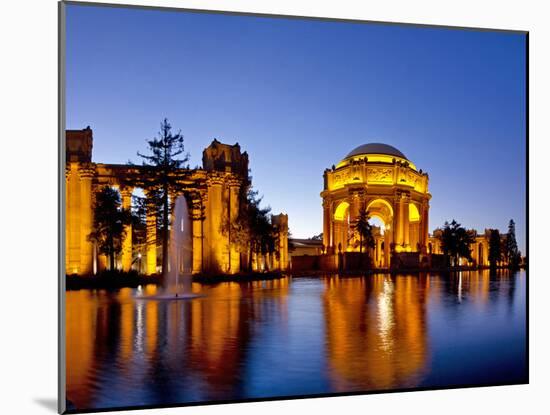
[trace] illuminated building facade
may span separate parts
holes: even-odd
[[[240,209],[239,192],[243,186],[248,186],[248,154],[241,151],[239,144],[227,145],[215,140],[203,151],[203,168],[182,170],[181,193],[171,195],[172,200],[183,194],[188,202],[192,236],[192,273],[217,273],[234,274],[240,271],[247,257],[232,240],[228,226],[224,226],[237,218]],[[132,196],[142,179],[141,166],[132,165],[92,163],[93,134],[89,127],[83,130],[67,130],[66,135],[66,195],[66,274],[90,275],[104,269],[107,261],[104,255],[99,255],[97,246],[88,238],[93,229],[93,215],[94,195],[104,186],[111,186],[119,189],[123,208],[131,208]],[[135,269],[139,257],[140,271],[149,275],[158,273],[157,219],[151,202],[147,210],[145,247],[137,247],[133,244],[131,224],[127,226],[118,263],[123,272]],[[281,214],[272,216],[272,221],[279,229],[277,252],[268,259],[270,268],[286,270],[288,262],[288,215]],[[255,258],[253,262],[257,270],[267,265]],[[141,269],[142,256],[144,265]]]
[[[321,194],[323,201],[323,242],[325,254],[332,255],[345,252],[359,252],[358,238],[352,234],[352,226],[361,209],[366,209],[371,218],[377,218],[384,224],[375,233],[375,247],[371,256],[374,260],[375,266],[389,268],[392,254],[416,252],[423,255],[427,254],[429,203],[431,196],[428,190],[428,174],[420,170],[397,149],[385,144],[371,143],[357,147],[335,166],[324,171],[324,188]]]
[[[491,229],[485,229],[483,233],[480,234],[474,229],[468,231],[474,236],[475,241],[470,245],[471,261],[469,262],[464,258],[460,258],[460,265],[469,265],[487,267],[490,265],[489,260],[489,251]],[[428,253],[431,254],[441,255],[443,252],[440,239],[441,229],[435,229],[433,235],[429,237],[428,249]],[[508,262],[504,258],[496,265],[508,265]],[[501,243],[504,244],[506,238],[506,234],[501,234]]]

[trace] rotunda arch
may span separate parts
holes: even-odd
[[[349,212],[349,208],[350,204],[346,201],[341,201],[337,206],[334,212],[334,219],[342,221],[346,219]]]
[[[375,216],[382,220],[386,228],[390,226],[393,216],[393,208],[391,204],[385,199],[377,198],[370,201],[367,205],[366,209],[370,216]]]

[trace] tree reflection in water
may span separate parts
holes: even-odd
[[[526,380],[525,331],[526,274],[503,271],[491,276],[487,270],[447,275],[430,275],[299,278],[247,283],[222,283],[212,286],[193,285],[193,290],[206,296],[190,301],[135,301],[135,289],[122,289],[115,292],[84,290],[67,292],[67,396],[80,409],[183,403],[190,402],[418,387],[440,387],[453,385],[521,382]],[[155,295],[156,286],[143,286],[143,295]]]

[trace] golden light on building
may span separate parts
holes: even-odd
[[[203,152],[203,167],[186,170],[187,176],[181,183],[181,193],[185,196],[190,207],[192,238],[192,273],[206,272],[234,274],[240,271],[246,258],[231,237],[228,224],[237,219],[240,210],[239,193],[242,187],[248,185],[248,154],[241,151],[239,144],[230,145],[214,140]],[[89,238],[93,225],[93,206],[95,194],[104,186],[111,186],[119,189],[123,207],[131,207],[132,194],[143,178],[142,167],[134,165],[106,164],[92,162],[93,132],[89,127],[83,130],[67,130],[66,138],[66,274],[88,275],[105,269],[107,261],[105,255],[98,254],[97,248]],[[149,194],[145,193],[147,199],[145,257],[145,273],[149,275],[157,273],[158,268],[157,229],[155,210]],[[286,270],[288,266],[288,215],[272,215],[272,222],[277,225],[279,233],[277,251],[269,259],[271,268]],[[129,271],[135,263],[141,262],[135,260],[140,253],[133,244],[131,225],[127,225],[119,261],[122,271]]]
[[[390,253],[417,252],[424,255],[427,251],[429,203],[431,196],[428,190],[428,175],[420,170],[397,149],[385,144],[371,143],[357,147],[335,166],[324,171],[324,188],[321,194],[323,201],[323,244],[328,254],[360,250],[352,237],[351,226],[362,209],[366,209],[371,217],[379,219],[383,224],[383,230],[375,238],[374,258],[378,267],[390,267]]]

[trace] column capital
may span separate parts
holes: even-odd
[[[231,187],[229,188],[237,188],[241,186],[242,184],[242,180],[236,177],[231,177],[227,180],[227,184]]]
[[[403,190],[398,189],[397,191],[396,189],[396,198],[399,200],[403,199],[404,200],[409,200],[409,202],[411,197],[409,191]]]
[[[208,186],[218,185],[222,185],[226,180],[224,175],[217,172],[209,172],[208,176],[207,177],[206,182]]]
[[[80,165],[78,170],[80,179],[82,180],[85,179],[90,179],[94,177],[96,172],[95,166],[91,163],[84,163]]]

